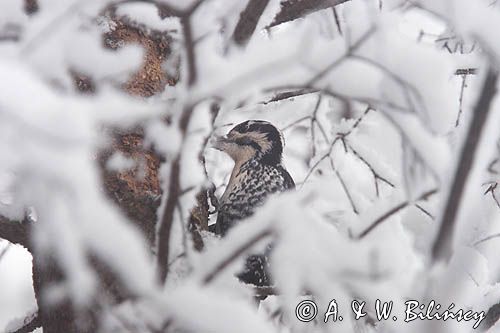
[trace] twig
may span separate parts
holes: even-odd
[[[302,122],[311,118],[310,116],[304,116],[283,127],[282,129],[281,127],[281,131],[283,131],[283,132]]]
[[[345,54],[339,58],[335,60],[314,76],[307,82],[306,86],[312,86],[326,75],[333,69],[348,58],[353,55],[354,52],[366,41],[373,35],[376,30],[375,27],[371,27],[355,42],[349,46]]]
[[[359,214],[359,212],[350,193],[348,188],[345,182],[340,173],[335,167],[333,161],[333,160],[330,156],[329,161],[330,159],[330,164],[332,169],[335,173],[340,182],[343,189],[346,194],[346,195],[355,214]]]
[[[317,89],[309,88],[301,88],[295,90],[278,93],[268,101],[263,102],[261,103],[266,104],[283,100],[295,97],[304,95],[318,92],[318,90]]]
[[[322,87],[311,85],[306,84],[304,85],[291,85],[268,88],[263,91],[272,91],[295,90],[307,89],[311,90],[315,90],[307,92],[318,92],[323,94],[337,99],[343,102],[347,103],[352,101],[370,105],[373,109],[377,109],[379,107],[383,107],[397,111],[410,112],[411,110],[403,106],[394,103],[389,101],[381,100],[369,97],[355,96],[344,95],[344,94],[334,91],[327,87]]]
[[[500,233],[496,233],[479,240],[473,243],[473,245],[474,247],[482,243],[490,240],[496,238],[500,237]]]
[[[312,153],[313,158],[316,154],[316,143],[315,132],[315,128],[314,126],[317,121],[317,113],[319,109],[320,103],[321,105],[322,95],[320,94],[319,93],[317,101],[312,114],[310,117],[310,129],[311,133]],[[320,130],[322,130],[325,139],[328,141],[326,135],[320,126]]]
[[[434,216],[420,205],[418,204],[414,204],[414,206],[427,216],[432,220],[436,219],[435,218]]]
[[[339,17],[337,11],[335,7],[332,7],[332,9],[334,17],[338,32],[342,36],[343,34]]]
[[[489,188],[485,191],[484,195],[491,193],[492,196],[495,202],[500,209],[500,203],[497,198],[495,192],[498,186],[498,183],[496,182],[494,182],[490,184]]]
[[[384,177],[380,175],[366,159],[362,156],[350,145],[348,145],[348,147],[356,157],[368,167],[371,172],[375,182],[376,192],[377,196],[379,196],[378,180],[382,181],[391,187],[395,188],[395,185]]]
[[[409,107],[413,112],[417,113],[417,110],[409,93],[410,91],[418,102],[424,114],[428,114],[425,109],[425,104],[421,95],[416,87],[393,72],[388,68],[372,59],[362,56],[354,54],[351,54],[350,57],[366,63],[382,71],[400,85],[403,91],[406,100]]]
[[[355,122],[351,128],[348,132],[344,134],[344,137],[350,134],[353,130],[357,128],[361,122],[369,112],[374,110],[369,104],[361,116],[358,117]]]
[[[373,222],[364,230],[357,236],[352,237],[359,240],[363,238],[376,228],[376,227],[396,213],[414,203],[415,202],[406,201],[399,204],[388,211]],[[418,198],[415,201],[425,200],[434,194],[439,190],[434,189],[424,193]]]
[[[365,111],[355,122],[349,131],[345,133],[341,133],[341,135],[338,135],[331,143],[328,150],[311,168],[306,175],[302,183],[305,184],[308,179],[321,162],[330,156],[336,143],[340,140],[345,140],[346,137],[350,135],[355,127],[359,126],[360,123],[364,118],[369,111],[373,109],[372,107],[368,107]]]
[[[466,82],[467,74],[462,74],[462,82],[460,91],[459,102],[459,112],[458,112],[455,124],[455,127],[458,127],[463,109],[463,101],[464,91],[466,86]]]

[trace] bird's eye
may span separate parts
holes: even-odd
[[[249,131],[250,127],[250,125],[248,121],[247,122],[241,123],[234,128],[233,130],[239,133],[245,133]]]
[[[241,138],[239,143],[245,145],[251,145],[253,143],[253,139],[252,141],[251,139],[247,137],[242,137],[244,138]]]

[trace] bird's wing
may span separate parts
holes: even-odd
[[[222,209],[218,211],[217,220],[215,226],[215,233],[218,235],[224,236],[233,224],[238,220],[242,219],[242,217],[233,215],[230,213]]]
[[[286,190],[296,189],[295,188],[295,184],[293,179],[285,168],[280,165],[279,167],[278,165],[278,169],[280,173],[283,177],[284,181],[283,185]]]

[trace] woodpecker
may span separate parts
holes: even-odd
[[[284,145],[284,140],[280,131],[269,122],[260,120],[249,120],[235,126],[225,137],[217,137],[213,146],[217,149],[226,153],[233,159],[234,165],[229,182],[224,193],[219,201],[218,214],[215,229],[216,234],[224,237],[229,229],[243,219],[252,215],[257,207],[261,206],[270,195],[296,188],[293,179],[282,164],[282,156]],[[268,271],[268,263],[267,256],[271,250],[271,245],[266,248],[266,254],[256,255],[251,255],[247,258],[244,270],[237,276],[241,281],[258,286],[267,286],[271,283]]]

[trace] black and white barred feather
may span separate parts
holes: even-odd
[[[252,215],[258,207],[262,205],[270,195],[295,188],[294,181],[282,164],[282,155],[284,143],[281,134],[278,129],[268,122],[252,120],[241,123],[231,130],[226,138],[219,138],[215,147],[225,152],[233,158],[235,165],[228,185],[219,203],[217,222],[215,228],[217,234],[224,236],[230,228],[240,221]],[[246,259],[245,269],[237,276],[244,282],[260,286],[265,286],[271,283],[268,271],[268,256],[272,246],[268,246],[266,253],[251,255]]]

